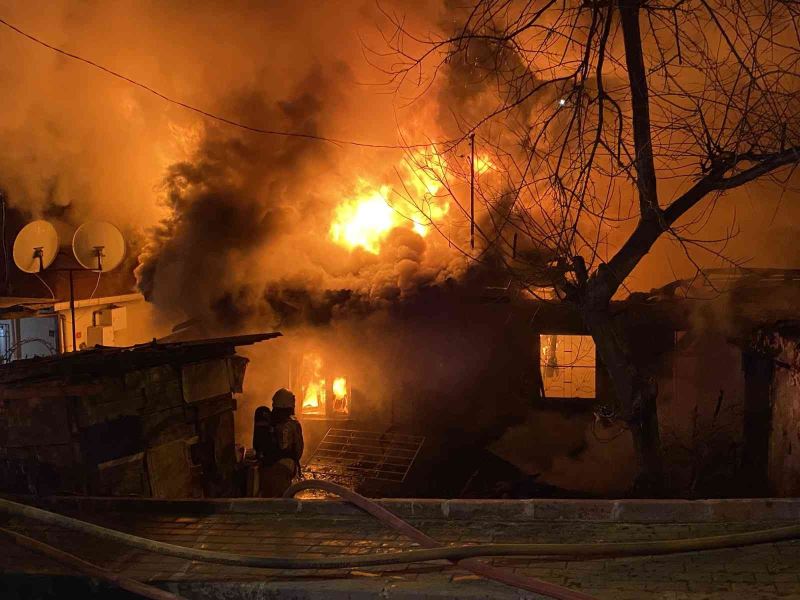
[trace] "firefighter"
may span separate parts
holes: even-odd
[[[272,423],[277,449],[277,460],[263,471],[263,476],[260,483],[262,497],[280,497],[291,484],[293,479],[300,475],[300,459],[303,453],[304,445],[301,425],[294,415],[295,407],[295,395],[288,390],[282,388],[275,393],[272,400]]]

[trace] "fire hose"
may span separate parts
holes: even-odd
[[[284,494],[284,498],[291,498],[301,491],[315,489],[332,493],[360,508],[380,521],[424,547],[432,548],[441,547],[440,543],[382,506],[351,490],[331,482],[318,480],[305,480],[292,485]],[[531,577],[517,574],[512,571],[496,567],[487,562],[472,558],[461,560],[449,559],[452,563],[477,575],[503,583],[510,586],[538,593],[557,600],[595,600],[592,596]]]
[[[0,511],[13,516],[30,519],[142,550],[188,560],[247,567],[290,570],[321,569],[346,569],[445,560],[459,562],[460,566],[472,569],[475,561],[464,564],[465,559],[514,556],[537,557],[587,558],[661,555],[737,547],[791,540],[800,538],[800,525],[795,525],[749,532],[697,538],[640,542],[483,544],[455,546],[435,546],[398,552],[385,552],[363,555],[349,555],[318,558],[291,558],[271,556],[258,556],[197,549],[144,538],[24,504],[0,498]],[[346,499],[358,499],[363,506],[375,505],[368,512],[395,527],[404,522],[397,516],[353,492],[326,482],[307,480],[293,486],[286,492],[293,495],[302,489],[315,487],[336,493],[347,492]],[[544,595],[561,600],[588,600],[591,596],[550,584],[545,584],[551,588]],[[408,533],[413,529],[416,535],[425,536],[425,545],[438,543],[406,523]]]
[[[34,551],[50,558],[90,577],[107,583],[151,600],[183,600],[181,597],[151,585],[131,579],[83,560],[78,557],[40,541],[10,530],[0,528],[0,534],[4,535],[20,546]]]

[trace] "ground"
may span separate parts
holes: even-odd
[[[800,500],[705,502],[487,501],[387,501],[385,505],[407,518],[417,527],[443,543],[496,542],[575,542],[652,540],[724,534],[798,522]],[[290,556],[316,556],[405,550],[414,545],[372,518],[340,503],[327,501],[112,501],[72,500],[50,503],[51,508],[118,529],[185,546],[242,553]],[[340,571],[279,571],[222,566],[154,555],[27,521],[12,520],[6,525],[135,579],[150,582],[190,598],[326,598],[330,599],[385,598],[539,598],[532,594],[474,576],[446,563],[434,563]],[[656,557],[578,561],[515,559],[494,559],[494,563],[522,573],[581,590],[599,599],[619,600],[649,598],[670,600],[800,598],[800,540],[742,548]],[[1,567],[6,587],[16,589],[18,597],[30,597],[30,581],[59,581],[49,576],[70,575],[69,570],[0,538]]]

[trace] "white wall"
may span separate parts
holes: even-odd
[[[4,359],[8,350],[15,350],[9,355],[10,360],[14,360],[18,357],[23,358],[31,358],[39,356],[48,356],[58,352],[58,344],[57,319],[53,317],[35,317],[16,320],[6,320],[0,321],[6,328],[8,335],[4,340],[4,344],[0,347],[0,351],[3,355],[0,360]]]
[[[87,343],[88,330],[93,324],[93,314],[113,306],[125,309],[125,327],[121,329],[111,328],[107,333],[108,338],[106,344],[116,346],[128,346],[150,341],[155,337],[160,337],[169,333],[169,325],[160,322],[153,306],[145,301],[141,298],[125,301],[107,301],[103,298],[96,299],[88,306],[82,306],[80,300],[75,308],[76,338],[78,349],[82,349]],[[72,321],[70,309],[59,304],[57,309],[64,323],[64,351],[72,351]]]
[[[21,358],[31,358],[35,356],[48,356],[58,352],[57,333],[57,319],[54,317],[40,317],[36,318],[26,318],[20,320],[20,330],[22,343],[21,348]]]

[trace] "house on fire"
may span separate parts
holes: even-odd
[[[250,446],[253,413],[279,386],[294,389],[306,440],[305,469],[313,476],[338,477],[368,494],[391,496],[485,497],[558,495],[623,496],[631,491],[638,468],[630,434],[614,417],[612,389],[579,316],[567,305],[530,299],[512,288],[488,288],[485,280],[427,288],[385,310],[331,314],[293,298],[294,320],[287,318],[283,340],[247,351],[254,365],[244,386],[235,366],[237,337],[223,343],[193,342],[203,331],[180,330],[158,343],[121,348],[145,314],[141,297],[115,296],[78,302],[80,331],[106,343],[74,354],[26,360],[15,342],[5,349],[14,360],[0,368],[0,477],[3,488],[162,496],[235,494],[228,477],[235,443]],[[710,271],[695,282],[677,282],[648,293],[636,293],[612,306],[641,366],[658,384],[658,413],[668,487],[675,496],[800,494],[800,396],[797,385],[800,366],[800,272],[755,269],[746,272]],[[13,322],[50,324],[55,352],[69,349],[61,332],[66,317],[54,301],[24,299],[1,307],[14,340],[30,339]],[[210,394],[195,392],[192,381],[208,373],[197,365],[210,360],[219,366],[216,379],[231,384]]]
[[[764,269],[746,271],[710,270],[693,282],[679,281],[649,293],[636,293],[613,307],[631,345],[633,357],[658,386],[658,419],[666,469],[666,487],[678,496],[739,495],[793,496],[800,493],[800,393],[798,375],[797,346],[800,341],[800,272]],[[613,420],[614,392],[579,319],[561,306],[553,309],[558,315],[543,313],[544,307],[531,306],[533,343],[538,343],[542,391],[534,402],[544,411],[567,413],[567,401],[575,412],[573,420],[587,419],[583,441],[578,435],[566,455],[542,461],[532,439],[543,431],[534,424],[538,416],[529,416],[524,426],[512,426],[490,446],[496,454],[527,472],[544,472],[551,483],[607,495],[624,493],[636,471],[631,438],[624,426]]]
[[[564,494],[618,496],[630,493],[638,470],[630,432],[613,415],[613,390],[578,314],[564,304],[526,299],[511,289],[478,294],[447,287],[421,291],[418,297],[389,310],[388,316],[354,317],[290,336],[273,359],[279,367],[267,388],[290,382],[300,399],[299,413],[307,436],[306,464],[338,465],[354,476],[364,492],[384,495],[475,496]],[[616,318],[629,337],[636,361],[657,382],[659,419],[668,487],[676,496],[731,495],[797,495],[800,491],[800,394],[798,390],[800,327],[800,272],[778,270],[752,270],[747,272],[709,271],[695,282],[678,282],[613,303]],[[376,463],[398,461],[398,457],[413,457],[413,464],[395,484],[376,471]],[[355,432],[382,432],[383,455],[370,449],[376,442],[355,437]],[[405,447],[397,442],[399,435],[410,436]],[[399,470],[408,468],[407,461],[399,461]],[[323,448],[322,461],[314,448]]]

